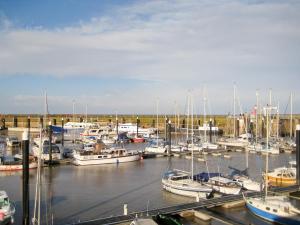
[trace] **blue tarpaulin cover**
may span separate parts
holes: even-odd
[[[56,126],[51,125],[50,127],[51,127],[53,133],[60,133],[64,132],[64,129],[62,127]]]
[[[211,173],[204,172],[194,175],[193,180],[201,181],[206,182],[208,181],[210,177],[211,177],[221,176],[221,173]]]

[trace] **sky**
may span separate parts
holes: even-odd
[[[300,81],[300,1],[294,0],[215,0],[157,1],[111,0],[46,0],[42,1],[34,0],[21,1],[15,0],[0,0],[0,113],[20,113],[24,114],[43,113],[44,107],[44,93],[47,92],[49,113],[72,113],[75,105],[75,113],[80,113],[107,114],[156,114],[157,106],[160,114],[177,112],[187,113],[187,96],[192,95],[194,114],[203,113],[203,95],[207,97],[208,102],[206,110],[208,114],[227,114],[233,112],[233,86],[236,85],[237,105],[237,113],[250,112],[256,103],[256,91],[261,105],[267,105],[270,92],[273,105],[279,105],[280,113],[290,113],[290,94],[293,93],[293,113],[300,113],[299,85]]]

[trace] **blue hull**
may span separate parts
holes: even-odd
[[[248,203],[246,204],[248,208],[253,214],[257,215],[257,216],[269,221],[274,222],[281,224],[288,225],[298,225],[300,224],[300,220],[297,220],[291,217],[292,218],[281,217],[276,215],[259,209],[254,207]]]

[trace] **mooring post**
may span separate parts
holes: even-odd
[[[300,125],[299,123],[296,127],[296,161],[297,169],[296,173],[297,179],[297,184],[300,185]]]
[[[137,130],[136,135],[138,138],[138,133],[139,121],[139,117],[137,116],[136,120],[137,126]]]
[[[240,129],[240,122],[238,117],[236,125],[237,126],[236,129],[237,132],[236,133],[238,138]]]
[[[210,119],[209,124],[209,138],[211,144],[212,142],[212,119]]]
[[[124,208],[123,206],[124,211],[124,215],[128,215],[128,211],[127,204],[124,204]]]
[[[4,130],[6,128],[5,119],[6,118],[2,118],[2,126]]]
[[[23,213],[23,217],[22,222],[23,220],[23,225],[29,225],[29,133],[28,131],[24,131],[22,137],[22,147],[23,163],[22,161],[23,167],[23,174],[22,179],[23,183],[22,186],[23,192],[22,199]]]
[[[18,127],[18,118],[17,117],[13,117],[13,127]]]
[[[61,141],[62,147],[64,147],[64,118],[62,118],[61,121],[62,127],[62,131],[61,136],[62,140]]]
[[[116,131],[117,139],[117,143],[119,140],[119,136],[118,125],[119,127],[118,117],[116,117]]]

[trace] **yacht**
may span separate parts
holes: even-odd
[[[40,143],[42,143],[42,148],[41,157],[42,160],[49,160],[50,146],[49,139],[47,138],[42,138],[42,142],[40,140],[40,138],[35,138],[33,142],[32,150],[33,154],[35,157],[39,157],[40,145]],[[59,146],[53,143],[51,144],[52,154],[52,160],[59,160],[62,158],[61,153]]]
[[[136,161],[140,160],[140,156],[139,152],[126,150],[125,148],[108,148],[105,145],[97,143],[95,147],[95,150],[91,151],[77,151],[73,153],[73,157],[74,159],[73,163],[76,165],[80,166],[85,165],[98,165],[107,164],[120,163]]]
[[[210,187],[214,190],[223,194],[233,194],[235,195],[240,194],[241,190],[241,186],[235,181],[226,177],[218,176],[214,176],[216,177],[210,177],[206,183],[204,184]]]
[[[296,173],[296,161],[291,161],[290,163],[289,161],[290,167],[283,167],[275,168],[274,171],[270,172],[267,173],[267,178],[269,182],[273,185],[278,186],[285,186],[292,185],[296,184],[296,178],[297,180]]]
[[[300,224],[300,210],[291,204],[290,200],[285,196],[267,196],[263,198],[259,197],[245,197],[243,194],[246,204],[247,208],[255,215],[271,222],[275,222],[280,224],[291,225],[296,225]]]
[[[172,193],[180,195],[189,197],[204,198],[208,198],[211,194],[213,189],[191,178],[190,173],[185,171],[173,169],[174,170],[169,171],[165,173],[162,179],[162,183],[163,189]]]
[[[137,124],[129,123],[118,124],[118,131],[119,133],[124,132],[131,134],[136,134],[137,132]],[[156,132],[156,129],[154,128],[140,128],[139,126],[138,131],[138,133],[144,136],[144,137],[148,137]],[[114,129],[115,133],[117,131],[117,127],[115,127]]]

